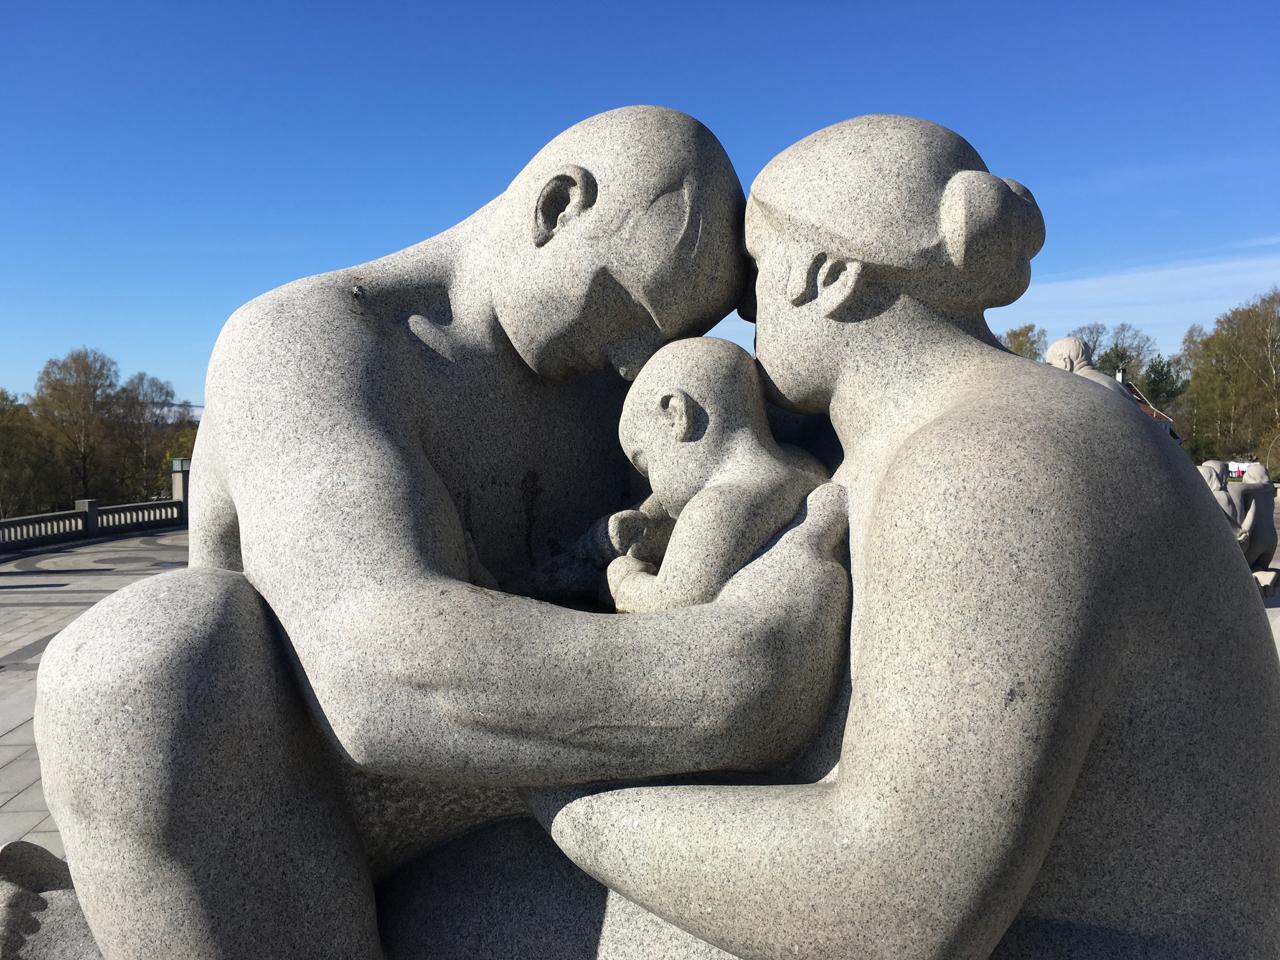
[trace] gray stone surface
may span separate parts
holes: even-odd
[[[1225,468],[1220,472],[1215,465],[1221,461],[1206,461],[1197,469],[1222,514],[1228,522],[1239,543],[1243,535],[1240,524],[1241,518],[1236,501],[1231,498],[1227,491],[1227,483],[1225,479]]]
[[[1184,454],[1153,431],[1135,405],[1122,410],[1102,390],[999,349],[982,313],[1021,294],[1043,233],[1028,192],[989,175],[972,147],[948,130],[907,118],[865,117],[820,131],[773,159],[754,184],[747,214],[747,243],[757,263],[758,357],[778,396],[804,411],[829,411],[847,456],[835,479],[848,489],[854,590],[853,689],[837,776],[817,785],[634,786],[542,802],[539,813],[564,851],[607,886],[738,957],[1274,957],[1280,949],[1280,834],[1280,667],[1258,592],[1227,524]]]
[[[631,376],[664,340],[703,332],[738,301],[744,276],[741,185],[717,140],[692,118],[660,108],[629,108],[595,117],[563,133],[535,157],[500,197],[448,232],[378,261],[289,284],[242,307],[226,324],[212,357],[191,478],[191,570],[137,583],[102,602],[51,643],[40,669],[36,723],[49,806],[59,823],[86,917],[107,956],[146,957],[162,942],[170,956],[378,957],[372,877],[455,833],[510,810],[516,788],[773,766],[799,751],[821,722],[835,687],[848,621],[849,577],[836,553],[845,528],[839,497],[823,496],[708,605],[623,617],[576,610],[516,595],[600,518],[633,503],[634,476],[615,437],[626,382],[605,366]]]
[[[1127,401],[1136,402],[1124,387],[1114,378],[1097,370],[1093,365],[1092,353],[1088,344],[1080,338],[1073,336],[1067,336],[1056,341],[1048,348],[1045,360],[1049,365],[1080,376],[1114,393],[1124,396]]]
[[[810,493],[828,478],[822,464],[801,450],[780,448],[770,430],[759,376],[750,354],[734,343],[710,337],[685,339],[666,345],[646,364],[628,392],[621,416],[618,437],[629,459],[649,482],[660,518],[645,525],[636,538],[635,550],[616,558],[607,569],[610,592],[618,612],[648,612],[705,603],[715,598],[728,581],[755,557],[796,513]],[[645,537],[654,528],[657,537]]]
[[[574,866],[557,848],[541,827],[529,820],[515,820],[486,827],[442,847],[386,879],[378,889],[381,930],[388,960],[654,960],[727,960],[732,956],[665,922],[598,883]]]
[[[0,956],[30,960],[86,960],[100,956],[79,904],[66,863],[43,846],[20,840],[0,846],[0,906],[3,910],[3,928],[0,932]]]

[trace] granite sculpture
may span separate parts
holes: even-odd
[[[1244,558],[1187,458],[1101,389],[1007,353],[987,327],[983,311],[1021,296],[1045,229],[1028,189],[992,175],[965,139],[929,121],[875,114],[831,126],[782,151],[757,177],[745,209],[745,244],[758,270],[753,297],[742,298],[741,188],[718,142],[691,118],[656,108],[630,108],[587,120],[550,143],[501,196],[455,229],[391,257],[275,290],[234,314],[215,349],[193,471],[192,569],[143,581],[104,600],[51,643],[40,670],[36,725],[50,807],[63,832],[77,894],[40,909],[82,912],[105,956],[679,960],[890,957],[1272,959],[1280,949],[1280,662]],[[601,613],[539,601],[538,583],[590,582],[612,556],[663,565],[717,546],[677,540],[701,493],[728,482],[771,491],[759,515],[721,514],[730,544],[693,595],[659,595],[649,612]],[[757,326],[758,380],[769,400],[834,425],[844,456],[831,481],[772,441],[741,355],[715,343],[659,345],[700,333],[735,303]],[[628,454],[649,474],[649,492],[627,471]]]
[[[1278,537],[1274,514],[1275,508],[1276,492],[1265,464],[1251,463],[1245,470],[1240,482],[1227,485],[1226,491],[1234,507],[1242,533],[1241,543],[1251,569],[1258,572],[1269,570],[1277,549]]]
[[[1218,479],[1219,484],[1225,489],[1229,481],[1229,466],[1226,461],[1216,460],[1207,460],[1202,463],[1202,466],[1208,468],[1214,472]]]
[[[105,955],[207,957],[381,957],[374,880],[467,827],[523,809],[515,788],[775,766],[797,751],[819,726],[837,680],[847,629],[848,574],[835,552],[845,530],[839,498],[825,497],[711,603],[631,618],[580,611],[506,592],[604,517],[634,502],[631,469],[615,437],[626,381],[664,340],[703,332],[739,301],[745,271],[742,187],[720,143],[698,121],[672,110],[636,106],[580,122],[538,153],[501,196],[446,233],[383,259],[290,284],[250,302],[228,320],[212,356],[192,471],[191,567],[123,589],[90,611],[49,645],[39,673],[36,725],[50,810],[60,827],[85,916]]]
[[[1236,501],[1229,496],[1225,476],[1225,470],[1219,472],[1214,461],[1205,461],[1197,470],[1222,514],[1228,521],[1238,541],[1242,539],[1241,518]]]
[[[1093,365],[1092,350],[1087,342],[1077,336],[1067,336],[1052,343],[1046,353],[1045,362],[1051,366],[1082,377],[1112,392],[1123,396],[1132,403],[1134,399],[1117,380],[1097,370]]]
[[[636,539],[636,547],[611,562],[607,572],[610,593],[618,612],[644,612],[707,603],[793,518],[809,493],[829,478],[821,464],[803,450],[781,448],[770,431],[762,388],[752,356],[736,344],[710,336],[676,341],[660,349],[643,368],[627,394],[619,426],[619,440],[632,463],[649,482],[655,504],[673,523],[648,523]],[[644,533],[656,527],[656,537]]]
[[[830,413],[846,456],[835,478],[848,492],[854,591],[852,690],[838,769],[819,784],[636,786],[565,795],[541,803],[541,815],[561,849],[610,889],[737,957],[1272,957],[1280,947],[1280,842],[1273,827],[1280,808],[1280,668],[1265,614],[1237,546],[1185,456],[1150,430],[1139,410],[1121,416],[1105,391],[1004,352],[984,322],[983,310],[1015,299],[1028,284],[1028,262],[1043,240],[1041,218],[1026,188],[990,175],[972,147],[954,133],[924,121],[873,115],[838,124],[806,138],[771,161],[752,186],[746,222],[748,248],[758,263],[756,353],[775,397],[803,411]]]

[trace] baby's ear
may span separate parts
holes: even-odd
[[[662,394],[659,401],[661,413],[676,440],[683,443],[692,439],[695,432],[697,403],[685,392],[676,388]]]

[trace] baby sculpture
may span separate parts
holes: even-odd
[[[639,612],[706,603],[794,517],[809,493],[829,478],[820,462],[801,450],[778,446],[770,432],[758,373],[752,358],[740,347],[725,340],[703,337],[669,343],[648,361],[631,387],[623,407],[618,436],[630,460],[649,481],[656,502],[675,523],[663,528],[657,550],[640,531],[635,553],[620,555],[608,568],[608,586],[618,612]]]

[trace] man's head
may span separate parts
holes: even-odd
[[[631,377],[662,341],[702,333],[727,313],[739,299],[746,272],[741,236],[744,199],[740,182],[722,146],[705,126],[683,113],[661,107],[637,106],[610,111],[580,122],[551,141],[530,162],[497,201],[495,235],[490,246],[493,300],[499,321],[524,361],[542,376],[561,378],[612,364]]]
[[[826,406],[841,359],[834,343],[853,349],[860,335],[853,325],[873,319],[904,294],[980,332],[982,309],[1015,301],[1029,283],[1029,263],[1044,241],[1043,221],[1031,193],[1019,184],[992,176],[975,150],[956,133],[931,122],[902,116],[874,115],[852,119],[817,132],[777,155],[753,183],[746,218],[747,245],[759,268],[756,295],[758,356],[774,385],[792,406],[816,412]]]
[[[1092,356],[1091,351],[1087,343],[1079,337],[1069,336],[1055,341],[1049,348],[1046,355],[1046,363],[1070,373],[1092,366]]]
[[[694,495],[708,484],[723,462],[730,442],[744,431],[759,437],[769,436],[762,389],[755,364],[748,353],[733,343],[715,338],[699,337],[676,341],[661,348],[643,367],[627,394],[619,426],[619,439],[627,456],[650,483],[651,488],[671,516],[676,516]]]

